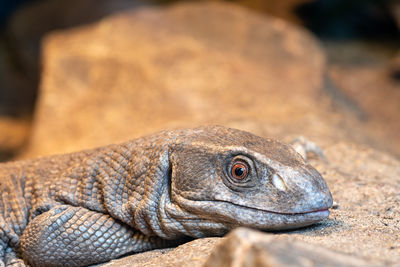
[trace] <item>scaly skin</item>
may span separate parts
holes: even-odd
[[[126,254],[168,246],[186,237],[219,236],[238,226],[246,226],[259,229],[272,230],[295,228],[312,224],[327,217],[332,203],[332,198],[326,183],[317,171],[309,165],[290,147],[277,141],[262,138],[243,131],[216,126],[163,132],[121,144],[75,153],[22,161],[0,164],[0,264],[22,266],[28,263],[34,266],[80,266],[104,262]],[[239,163],[248,173],[239,179],[234,171]]]

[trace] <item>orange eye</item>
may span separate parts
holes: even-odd
[[[238,180],[242,180],[246,178],[248,175],[248,168],[247,164],[240,162],[238,162],[233,165],[231,169],[231,173],[232,177]]]

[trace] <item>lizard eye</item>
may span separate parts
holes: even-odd
[[[232,177],[238,180],[242,180],[246,178],[247,178],[249,172],[249,168],[247,164],[243,162],[239,161],[235,163],[234,163],[231,169],[231,173]]]
[[[249,190],[249,188],[254,188],[257,184],[258,179],[256,166],[252,158],[246,155],[237,155],[235,156],[229,156],[226,160],[226,167],[224,171],[223,180],[226,186],[235,191],[245,190]]]

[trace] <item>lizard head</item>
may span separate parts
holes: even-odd
[[[210,126],[201,128],[186,130],[178,136],[171,148],[170,155],[170,176],[171,182],[169,191],[171,202],[170,215],[176,218],[185,229],[192,229],[189,235],[193,236],[218,235],[238,226],[245,226],[265,230],[276,230],[296,228],[312,224],[328,217],[329,213],[328,209],[332,206],[332,197],[328,187],[322,176],[288,145],[275,140],[262,138],[247,132],[218,126]],[[196,227],[189,226],[194,223]]]

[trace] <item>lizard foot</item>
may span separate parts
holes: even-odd
[[[9,267],[25,267],[28,265],[22,260],[24,259],[18,258],[18,257],[14,251],[8,251],[7,253],[6,251],[5,262],[7,264],[5,264],[2,262],[0,262],[0,267],[6,266]]]
[[[302,136],[300,136],[291,142],[292,147],[297,151],[295,152],[299,153],[307,162],[309,159],[320,158],[325,161],[327,161],[327,159],[323,152],[323,150],[315,143],[309,140]]]

